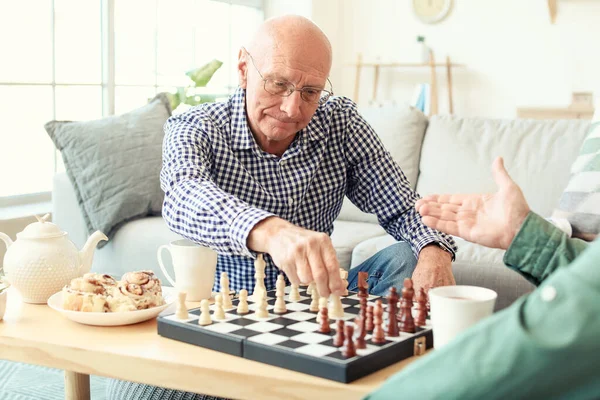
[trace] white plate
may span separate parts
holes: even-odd
[[[56,293],[49,298],[47,302],[48,306],[61,313],[69,319],[79,323],[98,326],[116,326],[133,324],[149,320],[156,317],[176,300],[176,292],[174,288],[167,287],[163,287],[162,290],[165,303],[164,305],[143,310],[130,311],[124,312],[105,313],[97,312],[84,312],[68,310],[64,310],[62,306],[62,292]]]

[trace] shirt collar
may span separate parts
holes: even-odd
[[[247,122],[245,103],[245,90],[240,87],[238,87],[230,99],[230,105],[232,109],[232,148],[236,150],[250,149],[257,145]],[[309,141],[313,141],[322,140],[326,138],[327,123],[323,123],[328,120],[324,117],[328,111],[327,104],[320,105],[313,116],[307,127],[298,132],[299,136]]]

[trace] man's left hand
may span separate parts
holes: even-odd
[[[452,271],[452,255],[437,245],[432,244],[424,247],[419,254],[417,265],[412,277],[415,290],[417,291],[422,287],[427,291],[431,288],[436,287],[454,285],[456,284]]]

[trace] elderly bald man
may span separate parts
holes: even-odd
[[[264,253],[267,262],[265,284],[268,289],[273,289],[280,269],[291,283],[315,283],[320,295],[341,294],[344,289],[334,248],[330,236],[345,195],[362,210],[376,215],[382,227],[399,241],[350,271],[348,278],[349,290],[356,290],[359,270],[369,272],[369,292],[384,296],[391,286],[401,287],[404,278],[412,276],[418,288],[455,284],[450,265],[457,247],[451,238],[424,225],[414,206],[419,197],[410,187],[409,182],[351,100],[343,97],[333,97],[333,90],[328,79],[332,62],[331,45],[325,34],[312,22],[300,16],[285,16],[266,20],[247,47],[240,49],[238,63],[239,87],[227,102],[201,105],[169,119],[165,127],[161,186],[165,193],[163,217],[172,231],[218,252],[217,274],[227,271],[232,290],[254,289],[254,263],[257,253]],[[141,391],[132,384],[109,385],[113,398],[128,399]],[[220,291],[219,279],[215,279],[214,291]],[[151,392],[159,388],[145,388]]]

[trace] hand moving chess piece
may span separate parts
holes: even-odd
[[[328,313],[327,302],[327,298],[323,297],[319,299],[320,305],[320,309],[317,322],[320,324],[319,331],[319,332],[324,333],[330,333],[331,329],[330,328]]]
[[[416,296],[417,304],[416,308],[417,312],[416,311],[415,326],[426,326],[426,320],[428,315],[427,308],[427,296],[423,288],[420,288]]]
[[[336,334],[333,341],[333,345],[336,347],[341,347],[343,344],[345,339],[344,330],[345,325],[345,321],[341,319],[338,319],[336,323]]]
[[[286,304],[284,299],[285,293],[285,280],[282,274],[279,274],[277,279],[276,286],[276,300],[273,312],[277,314],[282,314],[287,311]]]
[[[385,340],[385,335],[382,327],[383,319],[383,313],[382,302],[379,298],[376,302],[373,312],[374,318],[374,324],[373,335],[371,341],[378,344],[385,343],[386,339]]]
[[[414,292],[412,280],[407,277],[404,281],[404,287],[402,290],[402,298],[400,302],[399,321],[399,327],[400,331],[410,333],[415,333],[415,325],[412,313],[413,300]]]
[[[255,270],[255,276],[254,274],[255,281],[255,285],[252,296],[252,300],[257,303],[258,303],[263,296],[263,292],[266,296],[266,288],[264,283],[266,262],[265,263],[263,254],[258,254],[254,264]]]
[[[198,322],[199,325],[204,326],[212,324],[212,321],[210,313],[209,304],[209,300],[205,299],[201,301],[200,305],[201,313]]]
[[[232,309],[233,307],[232,302],[230,297],[229,280],[228,276],[226,272],[222,272],[220,278],[220,285],[223,304],[223,308],[226,309]]]
[[[255,312],[256,317],[261,318],[268,318],[269,316],[267,309],[266,292],[263,292],[263,296],[259,299],[258,303],[258,307],[256,311]]]
[[[300,301],[299,289],[299,285],[297,284],[291,284],[291,288],[289,296],[289,301],[294,302]]]
[[[354,327],[351,325],[347,325],[345,328],[345,338],[344,345],[342,349],[342,355],[347,358],[350,358],[356,356],[356,348],[353,339]]]
[[[388,337],[395,337],[399,336],[399,330],[397,318],[397,306],[399,298],[397,291],[395,287],[391,287],[387,300],[388,322],[387,331],[386,333]]]
[[[218,293],[215,297],[215,305],[214,318],[217,320],[222,320],[226,318],[225,315],[222,302],[222,295]]]
[[[181,319],[187,319],[189,316],[187,308],[185,303],[187,294],[186,292],[178,292],[178,298],[176,312],[176,318]]]
[[[249,311],[248,303],[247,301],[248,293],[246,289],[242,289],[239,293],[239,300],[237,308],[237,314],[243,315],[248,313]]]

